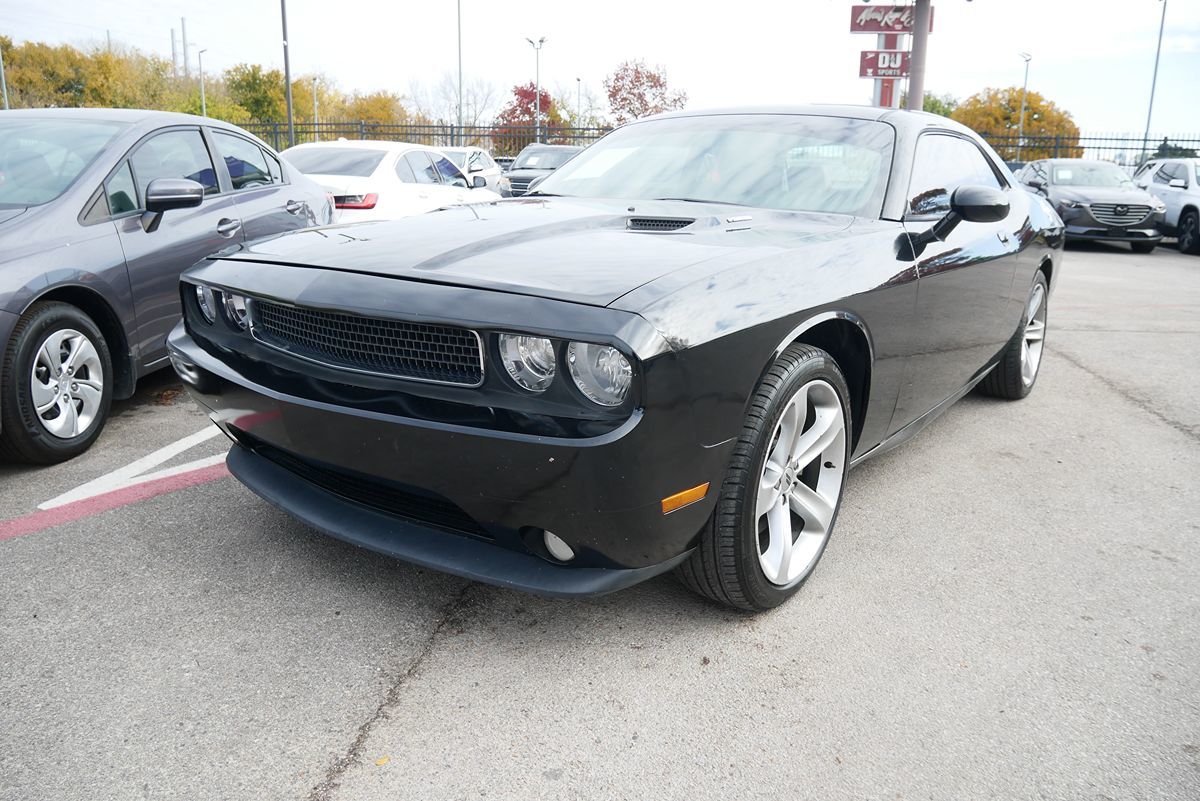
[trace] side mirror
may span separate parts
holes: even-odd
[[[1180,178],[1170,179],[1168,185],[1170,188],[1183,189],[1187,188],[1187,184],[1185,180]]]
[[[1043,180],[1036,178],[1030,178],[1026,183],[1026,185],[1038,191],[1043,191],[1047,185]]]
[[[475,175],[472,179],[472,188],[486,188],[487,184],[486,178],[479,175]]]
[[[951,197],[951,213],[956,214],[967,222],[997,222],[1004,219],[1009,213],[1010,205],[1007,197],[1001,190],[991,187],[967,185],[956,188]]]
[[[187,179],[159,178],[150,182],[146,189],[145,202],[146,210],[141,219],[142,227],[146,233],[153,233],[158,227],[165,212],[176,209],[197,207],[202,203],[204,196],[204,187],[196,181]]]

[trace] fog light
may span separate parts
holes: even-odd
[[[544,543],[548,551],[554,558],[564,562],[572,560],[575,556],[573,549],[563,540],[549,531],[544,531]]]

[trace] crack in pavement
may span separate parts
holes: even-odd
[[[1167,416],[1152,406],[1148,401],[1087,366],[1076,357],[1048,344],[1046,349],[1096,379],[1109,389],[1148,414],[1195,441],[1200,442],[1200,426],[1192,426]]]
[[[414,676],[433,649],[443,632],[453,627],[453,633],[461,633],[467,596],[473,588],[482,586],[468,581],[445,606],[436,624],[430,633],[420,651],[389,687],[382,701],[373,714],[358,728],[356,736],[345,753],[328,768],[323,779],[311,790],[307,801],[328,801],[339,787],[344,774],[360,761],[367,740],[377,724],[388,717],[389,711],[399,703],[401,693],[408,680]]]

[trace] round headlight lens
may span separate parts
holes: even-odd
[[[573,342],[568,345],[567,360],[572,378],[579,389],[588,399],[599,405],[612,407],[620,405],[626,399],[632,380],[632,368],[626,357],[613,347],[607,345]]]
[[[500,334],[498,341],[502,361],[508,373],[519,386],[532,392],[543,392],[549,387],[555,377],[556,365],[553,345],[548,338],[510,334]]]
[[[227,316],[230,322],[240,329],[245,330],[248,324],[248,311],[245,297],[237,294],[226,292],[224,295],[224,302]]]
[[[196,285],[195,290],[197,299],[197,303],[202,315],[209,324],[214,323],[216,318],[217,304],[213,290],[209,287],[204,285]]]

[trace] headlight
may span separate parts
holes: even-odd
[[[590,401],[603,406],[618,406],[625,400],[632,380],[632,369],[628,360],[617,349],[606,345],[573,342],[568,345],[567,358],[570,372],[576,386]]]
[[[1060,207],[1070,209],[1082,207],[1083,203],[1077,201],[1071,200],[1060,200],[1059,203]]]
[[[216,316],[217,304],[214,292],[210,287],[203,285],[196,285],[195,289],[198,305],[201,312],[206,321],[211,324],[215,322]]]
[[[502,361],[508,373],[519,386],[532,392],[543,392],[549,387],[555,376],[556,365],[554,347],[548,338],[511,334],[500,334],[498,339],[499,349]]]
[[[1160,200],[1155,202],[1152,206],[1154,213],[1163,213],[1166,209],[1166,204]]]
[[[498,188],[507,191],[511,190],[511,180],[505,176],[500,176],[498,183]]]
[[[231,323],[240,329],[245,330],[248,324],[248,314],[246,300],[244,296],[228,292],[224,292],[224,303],[227,317]]]

